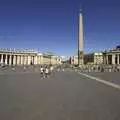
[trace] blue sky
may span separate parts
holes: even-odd
[[[111,48],[119,44],[120,44],[120,2],[115,0],[109,1],[111,0],[53,0],[19,0],[14,0],[16,1],[10,0],[0,1],[0,48],[33,48],[38,49],[42,52],[47,51],[52,51],[61,55],[71,55],[77,52],[77,40],[78,32],[77,34],[78,19],[78,15],[79,9],[81,5],[83,6],[84,14],[85,41],[85,52],[98,51],[102,50],[106,48]]]

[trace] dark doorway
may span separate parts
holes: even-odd
[[[3,63],[5,64],[6,55],[4,53],[3,56]]]
[[[12,54],[11,59],[11,65],[13,65],[13,58],[14,56]]]
[[[112,55],[108,55],[108,64],[112,64]]]
[[[10,60],[10,55],[7,55],[7,63],[9,66],[9,60],[10,62],[9,58]]]
[[[118,61],[117,58],[118,58],[116,54],[115,57],[115,63],[116,65]]]

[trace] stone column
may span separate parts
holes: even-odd
[[[7,62],[8,56],[6,53],[5,59],[5,63],[7,66]]]
[[[25,63],[27,66],[28,62],[28,56],[27,55],[25,56],[26,60],[25,62],[27,63]]]
[[[117,64],[120,64],[119,61],[120,57],[119,59],[119,53],[117,56]]]
[[[16,65],[16,57],[17,56],[13,55],[13,65]]]
[[[35,60],[34,56],[32,56],[32,60],[33,64],[35,64]]]
[[[36,66],[37,62],[37,56],[34,56],[34,63]]]
[[[19,65],[21,65],[21,55],[19,55]]]
[[[26,55],[26,65],[28,65],[28,55]]]
[[[32,64],[31,63],[31,56],[28,56],[28,65]]]
[[[24,65],[26,65],[26,54],[24,57]]]
[[[28,62],[29,58],[28,60],[28,54],[27,57],[27,65],[29,65]]]
[[[20,65],[22,65],[22,56],[20,54]]]
[[[1,54],[1,63],[3,63],[3,54]]]
[[[40,56],[40,64],[43,64],[43,56]]]
[[[103,58],[103,64],[106,64],[106,55],[104,55]]]
[[[40,64],[40,56],[37,56],[37,64]]]
[[[115,54],[112,54],[112,64],[115,64]]]
[[[108,55],[106,55],[106,64],[108,64]]]
[[[15,56],[15,66],[17,63],[16,62],[17,58],[16,54]]]
[[[17,59],[18,59],[17,55],[15,55],[15,65],[17,65]]]
[[[21,56],[17,55],[17,65],[20,65],[20,57]]]
[[[39,58],[39,64],[42,64],[41,55]]]
[[[19,55],[19,65],[21,65],[21,55]]]
[[[41,56],[38,56],[38,64],[41,64]]]
[[[23,63],[25,66],[25,55],[23,55]]]
[[[21,65],[25,64],[24,63],[24,58],[23,57],[25,56],[21,55]]]
[[[12,57],[10,54],[9,61],[9,65],[11,65]]]
[[[25,58],[23,54],[22,59],[22,64],[24,65]]]
[[[53,59],[51,55],[50,60],[50,64],[52,64],[53,66],[54,62],[53,64],[54,60],[54,57]]]
[[[15,64],[19,65],[19,56],[17,54],[17,63]]]

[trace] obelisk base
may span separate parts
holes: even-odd
[[[83,51],[79,51],[78,54],[78,66],[80,67],[84,65],[84,55]]]

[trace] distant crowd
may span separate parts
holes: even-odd
[[[71,70],[71,67],[73,71],[86,72],[120,72],[120,65],[84,65],[80,67],[76,67],[72,65],[67,64],[64,64],[60,65],[37,65],[21,66],[14,66],[0,65],[0,73],[9,73],[7,72],[12,73],[10,72],[15,73],[23,73],[21,72],[26,73],[40,73],[40,75],[42,78],[46,78],[50,76],[55,74],[57,72],[64,72],[65,70],[65,68],[70,68]]]
[[[74,67],[76,71],[79,70],[81,72],[120,72],[120,65],[85,65],[83,66],[78,68],[77,66],[76,69],[73,65],[73,69]]]
[[[18,66],[13,66],[15,65],[11,66],[5,65],[0,65],[0,72],[4,73],[7,72],[24,73],[22,72],[27,73],[40,73],[41,78],[45,78],[49,77],[55,73],[56,72],[64,72],[64,66],[62,65],[32,65],[26,66],[28,65]]]

